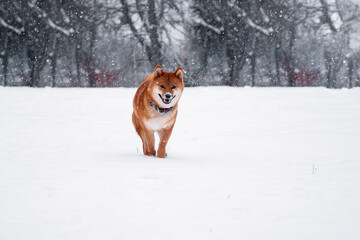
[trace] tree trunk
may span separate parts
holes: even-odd
[[[278,86],[280,86],[281,82],[280,75],[280,61],[281,63],[280,56],[279,51],[280,51],[278,46],[275,46],[274,52],[275,58],[276,75],[276,80],[275,84]]]
[[[3,58],[3,70],[4,76],[3,85],[4,87],[8,85],[7,81],[8,69],[8,55],[9,57],[8,52],[8,37],[6,34],[4,42],[4,54],[2,58]]]
[[[239,84],[239,72],[240,74],[239,63],[236,61],[235,61],[232,73],[231,80],[231,86],[238,86]]]
[[[228,44],[226,53],[227,53],[228,66],[230,70],[228,79],[227,79],[225,84],[230,86],[234,86],[233,85],[236,80],[234,82],[235,62],[235,55],[233,47]]]
[[[353,58],[350,57],[348,60],[348,72],[349,78],[348,76],[349,82],[349,88],[352,88],[353,86],[353,70],[354,66],[353,62]]]
[[[80,87],[82,86],[81,81],[80,64],[81,66],[81,52],[80,52],[82,48],[82,40],[80,36],[78,35],[76,35],[76,39],[75,54],[76,67],[77,81],[77,86]]]
[[[40,77],[41,73],[42,68],[43,69],[45,62],[46,57],[45,56],[45,52],[44,54],[45,49],[39,49],[38,51],[34,51],[32,48],[41,48],[38,46],[28,46],[28,50],[27,50],[29,66],[31,70],[29,80],[28,80],[26,85],[32,87],[40,87],[41,81]],[[39,54],[41,51],[41,55]]]
[[[250,58],[251,76],[251,87],[253,87],[255,86],[255,82],[256,64],[257,46],[257,35],[253,36],[252,49],[252,54]]]
[[[57,58],[57,53],[58,37],[56,32],[55,31],[51,34],[53,34],[52,38],[52,42],[50,58],[51,62],[50,68],[51,70],[51,84],[50,82],[51,87],[56,87],[56,76]],[[52,1],[51,14],[51,15],[55,16],[56,14],[56,10],[60,8],[59,7],[57,4],[57,1]]]
[[[27,55],[28,63],[30,70],[30,74],[25,83],[26,86],[33,86],[34,77],[35,71],[35,54],[30,45],[28,45],[27,48]]]
[[[206,33],[205,31],[203,38],[204,40],[203,45],[200,49],[199,47],[200,55],[200,64],[201,68],[206,69],[207,69],[208,65],[208,58],[209,54],[208,47],[208,36],[207,38]]]
[[[90,47],[87,60],[88,62],[88,68],[87,66],[88,71],[89,83],[89,87],[96,87],[95,71],[94,56],[94,52],[93,52],[95,44],[96,38],[96,28],[93,22],[89,29],[90,39]]]
[[[158,29],[159,25],[158,20],[156,14],[155,5],[155,1],[153,0],[148,0],[148,8],[149,26],[150,34],[149,32],[151,44],[150,48],[151,54],[150,59],[149,59],[153,67],[157,65],[161,65],[162,63],[161,45],[158,33]]]
[[[51,87],[56,87],[56,76],[57,58],[57,37],[55,33],[54,35],[53,46],[51,60]]]
[[[31,87],[40,87],[40,72],[39,68],[34,68],[32,71],[31,84],[32,82]]]
[[[335,88],[336,82],[336,76],[334,80],[334,76],[335,74],[334,67],[334,61],[331,52],[324,50],[325,66],[327,70],[326,78],[327,80],[327,88]]]
[[[295,66],[293,54],[293,50],[295,39],[296,31],[295,24],[293,24],[290,28],[289,30],[290,32],[289,49],[287,54],[288,68],[288,73],[287,71],[288,77],[288,83],[290,87],[295,87],[296,85],[295,72]]]

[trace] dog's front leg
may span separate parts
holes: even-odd
[[[156,155],[155,147],[155,143],[154,132],[149,131],[145,131],[146,145],[145,143],[146,149],[146,151],[144,148],[144,153],[145,155],[154,156]]]
[[[159,133],[160,140],[158,149],[157,154],[158,157],[161,158],[165,158],[166,156],[166,146],[171,135],[173,129],[173,125],[171,128],[167,129],[162,129]]]

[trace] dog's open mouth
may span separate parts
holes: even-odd
[[[170,104],[172,100],[176,97],[176,95],[172,96],[174,97],[170,99],[165,98],[165,99],[160,95],[162,94],[158,94],[161,99],[163,102],[163,103],[168,104]]]

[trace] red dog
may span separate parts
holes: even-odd
[[[133,101],[133,109],[132,120],[136,130],[143,142],[143,152],[145,155],[154,156],[156,155],[155,146],[154,132],[158,133],[160,137],[160,142],[158,147],[157,156],[163,159],[166,155],[166,151],[165,148],[170,137],[176,120],[178,107],[178,102],[182,94],[184,88],[183,79],[183,70],[180,66],[175,72],[164,72],[159,64],[155,69],[154,72],[149,74],[138,88]]]

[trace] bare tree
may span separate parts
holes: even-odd
[[[145,50],[147,57],[153,67],[163,63],[162,44],[162,33],[167,30],[163,28],[161,23],[164,19],[165,12],[166,8],[172,8],[176,10],[177,6],[176,6],[175,2],[162,0],[161,1],[151,0],[141,1],[143,0],[136,0],[134,4],[129,4],[127,0],[120,0],[122,7],[122,25],[127,25],[130,29],[133,35]],[[141,27],[136,28],[136,24],[133,20],[132,17],[134,14],[139,16],[140,25]]]

